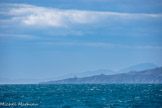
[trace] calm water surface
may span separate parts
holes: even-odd
[[[70,85],[0,85],[0,107],[23,107],[56,108],[162,108],[162,84],[97,84],[91,85],[87,84],[79,85],[72,85],[68,84]]]

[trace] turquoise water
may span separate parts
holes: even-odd
[[[101,84],[97,84],[91,85],[85,84],[83,85],[0,85],[0,107],[32,107],[53,108],[162,108],[162,85],[158,84],[104,84],[106,85]]]

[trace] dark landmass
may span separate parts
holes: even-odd
[[[102,74],[89,77],[78,78],[78,77],[71,78],[60,80],[45,82],[41,82],[38,84],[114,84],[119,83],[119,84],[123,83],[134,84],[142,84],[146,83],[157,84],[162,83],[162,67],[159,68],[151,69],[143,71],[137,71],[125,73],[118,74],[112,75],[106,75]]]

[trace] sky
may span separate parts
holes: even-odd
[[[143,63],[152,63],[158,66],[162,66],[162,57],[161,59],[162,51],[162,0],[38,0],[1,0],[0,3],[0,78],[13,79],[33,79],[52,78],[72,73],[77,73],[101,69],[110,69],[116,71],[132,65]]]

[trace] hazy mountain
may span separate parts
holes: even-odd
[[[58,80],[67,78],[80,77],[86,77],[96,75],[102,74],[109,75],[111,75],[117,73],[113,71],[108,69],[102,69],[98,70],[90,71],[78,73],[73,73],[62,76],[54,78],[54,80]]]
[[[111,70],[107,69],[99,69],[101,70],[89,71],[85,72],[76,74],[77,77],[88,77],[89,76],[103,74],[108,75],[115,74],[115,72]]]
[[[113,75],[106,75],[102,74],[89,77],[77,78],[78,77],[72,78],[70,78],[62,80],[52,81],[39,83],[42,84],[84,84],[88,83],[90,84],[101,83],[105,83],[109,84],[114,83],[162,83],[162,67],[160,68],[152,69],[143,71],[133,72],[124,73]]]
[[[139,64],[128,67],[123,69],[119,71],[118,72],[118,73],[122,73],[134,71],[141,71],[149,69],[154,69],[158,67],[154,64],[150,63],[141,63],[143,64]]]
[[[111,75],[119,73],[124,73],[132,71],[142,71],[148,69],[152,69],[157,68],[157,66],[151,63],[141,63],[143,64],[139,64],[128,67],[123,69],[119,71],[115,71],[108,69],[102,69],[90,71],[78,73],[74,73],[68,74],[67,75],[56,78],[55,77],[56,80],[68,78],[77,77],[86,77],[90,76],[103,74],[107,75]]]
[[[134,65],[123,69],[119,71],[113,71],[109,69],[102,69],[98,70],[90,71],[79,73],[73,73],[58,77],[54,78],[54,80],[59,80],[69,78],[77,77],[81,78],[82,77],[87,77],[97,75],[103,74],[106,75],[111,75],[119,73],[124,73],[132,71],[140,71],[148,69],[152,69],[157,68],[157,66],[151,63],[141,63],[143,64]]]
[[[69,78],[80,77],[78,78],[84,77],[88,77],[96,75],[104,74],[105,75],[112,75],[116,74],[129,72],[136,71],[140,71],[148,69],[153,69],[157,67],[157,66],[151,63],[142,63],[144,64],[140,64],[128,67],[128,68],[123,69],[119,71],[113,71],[108,69],[104,69],[96,70],[89,71],[78,73],[73,73],[62,76],[56,76],[52,78],[48,78],[36,79],[16,79],[4,78],[1,76],[3,78],[0,78],[0,84],[31,84],[40,82],[44,82],[52,80],[60,80]]]

